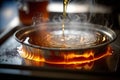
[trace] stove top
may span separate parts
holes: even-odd
[[[116,32],[118,36],[116,40],[111,44],[109,45],[111,46],[113,50],[113,54],[110,56],[108,56],[93,62],[85,65],[83,66],[91,67],[91,69],[87,69],[82,67],[82,66],[78,69],[74,69],[69,66],[63,66],[49,65],[41,62],[37,62],[29,60],[23,58],[18,54],[16,46],[19,46],[20,44],[16,42],[13,36],[12,36],[1,46],[0,51],[1,49],[0,60],[0,76],[4,77],[5,78],[10,78],[14,80],[17,76],[17,79],[20,75],[20,80],[23,79],[58,79],[66,79],[70,80],[77,79],[91,79],[98,80],[98,77],[100,80],[109,79],[111,80],[116,79],[120,79],[120,77],[118,75],[120,71],[120,65],[119,67],[120,61],[120,45],[119,41],[120,39],[120,35],[119,30],[116,30]],[[4,47],[8,46],[7,47],[7,48]],[[14,44],[16,45],[13,45]],[[12,45],[14,46],[11,46]]]

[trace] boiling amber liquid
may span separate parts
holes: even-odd
[[[68,41],[67,39],[66,42],[63,47],[63,42],[59,40],[62,38],[62,35],[60,34],[56,36],[56,35],[50,33],[52,32],[47,32],[46,30],[36,30],[34,31],[29,33],[25,35],[20,39],[23,40],[26,44],[26,40],[28,45],[29,44],[40,46],[52,48],[67,48],[65,49],[70,48],[81,48],[94,46],[105,43],[111,39],[106,35],[102,33],[98,32],[93,33],[93,35],[94,35],[96,36],[92,37],[92,41],[91,38],[90,38],[91,42],[90,40],[89,42],[89,38],[90,36],[89,35],[87,39],[87,37],[85,34],[85,38],[83,38],[87,40],[88,39],[88,43],[87,41],[86,43],[82,42],[82,43],[80,42],[82,38],[81,39],[81,35],[80,37],[76,37],[74,36],[78,36],[81,34],[75,35],[70,34],[72,35],[67,34],[66,34],[65,38],[67,38],[71,37]],[[74,37],[72,39],[71,35]],[[93,32],[92,30],[91,32]],[[90,35],[92,35],[91,33]]]

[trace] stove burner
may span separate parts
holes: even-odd
[[[18,47],[18,51],[20,55],[24,58],[28,59],[29,60],[37,61],[41,63],[44,63],[51,66],[67,67],[70,68],[78,68],[76,69],[80,68],[78,69],[82,68],[87,69],[91,69],[93,67],[94,61],[98,60],[107,56],[113,55],[112,54],[112,49],[109,45],[107,48],[105,51],[105,52],[99,54],[95,54],[93,50],[84,51],[86,52],[79,54],[81,53],[77,53],[73,51],[69,52],[65,52],[61,51],[58,53],[57,53],[53,51],[49,52],[51,54],[47,55],[46,54],[48,53],[44,53],[43,55],[42,51],[41,53],[39,49],[34,49],[34,52],[31,48],[31,50],[27,50],[30,48],[25,48],[27,47],[20,45],[22,46]],[[29,65],[29,62],[28,63]]]

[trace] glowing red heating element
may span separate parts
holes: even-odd
[[[32,60],[46,63],[50,65],[62,66],[77,68],[81,68],[81,66],[86,69],[91,69],[93,66],[93,62],[102,58],[108,56],[112,55],[112,49],[109,45],[104,52],[99,54],[94,54],[96,53],[92,50],[88,50],[81,54],[77,53],[73,51],[66,52],[60,51],[56,53],[55,51],[50,51],[48,56],[46,58],[44,54],[46,54],[48,53],[44,53],[43,55],[43,51],[42,51],[39,49],[35,49],[27,50],[29,49],[24,46],[22,46],[18,48],[18,51],[23,58],[26,58]]]

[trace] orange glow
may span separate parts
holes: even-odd
[[[46,59],[46,63],[55,64],[68,64],[66,65],[73,64],[81,64],[93,62],[102,58],[106,56],[112,55],[112,50],[110,46],[108,46],[106,51],[97,55],[93,55],[95,54],[92,50],[88,51],[87,51],[83,54],[78,54],[70,52],[72,53],[68,52],[70,53],[61,53],[63,52],[59,53],[62,54],[60,56],[56,56],[54,55],[50,56],[51,58],[50,59]]]
[[[79,64],[92,62],[90,60],[94,58],[94,53],[91,49],[90,51],[86,51],[85,53],[81,54],[77,54],[74,52],[70,52],[66,53],[68,52],[64,53],[65,52],[58,53],[61,55],[57,56],[52,54],[50,59],[46,59],[46,63],[55,64]]]
[[[41,50],[33,48],[26,48],[28,47],[21,45],[23,46],[18,47],[18,50],[17,50],[19,53],[21,57],[26,58],[30,60],[38,61],[42,62],[46,61],[45,60],[42,54],[41,55],[42,51]]]
[[[91,70],[94,65],[94,62],[90,62],[90,63],[76,64],[46,64],[49,66],[58,67],[70,69],[80,69]]]
[[[23,46],[18,47],[18,52],[19,52],[21,57],[31,60],[41,62],[43,62],[49,65],[53,66],[56,65],[54,66],[64,67],[76,69],[82,69],[82,68],[86,70],[90,70],[93,67],[94,61],[98,60],[104,57],[112,55],[112,48],[109,46],[107,47],[105,52],[97,54],[94,54],[96,53],[92,50],[85,51],[85,52],[80,54],[80,53],[73,51],[64,52],[62,51],[57,53],[53,51],[50,51],[50,55],[49,56],[48,54],[46,59],[45,55],[41,54],[43,53],[40,49],[28,48],[27,47],[22,45]]]
[[[36,66],[40,67],[44,66],[44,62],[38,61],[40,62],[27,59],[24,59],[25,64],[29,66],[33,65]]]

